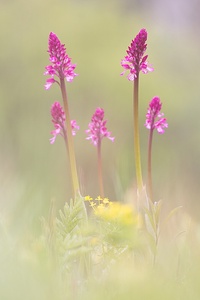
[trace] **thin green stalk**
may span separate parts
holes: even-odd
[[[68,143],[66,130],[67,129],[63,128],[63,132],[65,144],[66,146],[68,156],[69,154]]]
[[[104,191],[103,182],[102,167],[101,151],[101,140],[100,140],[97,146],[98,163],[98,179],[99,183],[100,195],[103,199],[104,197]]]
[[[138,97],[139,79],[139,73],[136,79],[135,77],[134,83],[133,100],[133,114],[134,118],[133,122],[134,130],[134,144],[135,156],[135,160],[136,176],[138,189],[141,190],[143,186],[142,174],[141,167],[140,149],[139,130],[139,125],[138,106]]]
[[[67,146],[66,144],[68,151],[70,164],[72,183],[74,200],[76,197],[76,196],[80,195],[80,191],[78,177],[77,172],[75,155],[73,139],[71,127],[71,120],[69,112],[68,102],[66,88],[64,78],[61,78],[60,81],[61,90],[63,99],[64,107],[66,118],[66,124],[67,142]]]
[[[157,233],[158,229],[156,226],[155,240],[155,250],[153,256],[153,266],[155,266],[157,257],[158,243],[158,231]]]
[[[148,194],[151,201],[153,201],[153,196],[152,179],[152,169],[151,164],[152,166],[151,162],[152,158],[152,147],[153,133],[153,129],[150,129],[149,139],[148,146]]]

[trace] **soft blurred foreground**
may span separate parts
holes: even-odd
[[[200,275],[198,254],[200,249],[199,180],[200,173],[199,162],[200,145],[199,134],[199,64],[198,55],[200,48],[199,36],[198,1],[183,2],[165,1],[88,1],[23,1],[0,1],[1,42],[0,61],[1,68],[0,98],[0,165],[0,259],[1,263],[0,282],[0,299],[130,299],[138,297],[138,299],[200,299],[199,280]],[[54,217],[59,216],[58,212],[71,197],[71,185],[63,140],[58,138],[54,145],[50,145],[49,140],[52,127],[50,112],[51,104],[56,100],[61,101],[58,89],[55,85],[48,91],[44,90],[45,79],[43,75],[45,67],[48,63],[48,36],[50,31],[55,32],[66,46],[73,63],[77,63],[78,76],[73,83],[67,85],[72,119],[76,119],[81,129],[75,139],[78,169],[83,195],[98,196],[96,156],[96,149],[85,140],[85,132],[92,115],[97,107],[104,107],[108,127],[115,139],[115,143],[105,142],[102,146],[103,153],[104,179],[106,195],[110,199],[135,205],[135,180],[133,150],[132,111],[132,85],[126,78],[118,76],[122,71],[120,63],[130,42],[143,26],[148,32],[148,59],[155,69],[154,73],[140,76],[140,121],[142,164],[145,180],[146,174],[148,133],[144,125],[147,106],[153,96],[159,96],[163,104],[163,110],[170,126],[162,137],[155,134],[153,144],[153,182],[157,201],[163,200],[163,218],[174,208],[180,205],[182,209],[171,218],[160,239],[157,265],[153,268],[151,263],[129,254],[109,261],[108,268],[102,268],[102,272],[91,273],[84,284],[76,279],[63,278],[46,240],[48,235],[44,227],[44,220],[48,220],[52,202],[54,209]]]
[[[43,231],[40,236],[33,236],[30,232],[25,236],[19,238],[6,231],[5,224],[1,224],[1,241],[0,256],[1,262],[0,295],[1,299],[46,299],[50,300],[77,299],[131,299],[135,298],[142,299],[185,299],[198,300],[200,295],[199,284],[199,276],[200,227],[192,221],[190,217],[179,210],[170,220],[161,232],[157,250],[156,264],[152,265],[152,256],[151,241],[144,237],[142,227],[138,230],[135,223],[124,223],[119,231],[119,222],[116,229],[112,219],[101,222],[98,233],[99,223],[94,224],[90,218],[89,227],[80,227],[76,233],[71,232],[62,239],[62,231],[60,226],[57,237],[53,236],[53,219],[42,220]],[[69,225],[69,217],[64,220]],[[69,227],[65,227],[65,233],[69,231]],[[61,219],[59,216],[59,225]]]

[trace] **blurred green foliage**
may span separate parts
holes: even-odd
[[[77,63],[77,71],[79,75],[72,83],[67,85],[72,119],[76,119],[81,129],[75,140],[78,169],[82,184],[83,194],[98,195],[98,189],[96,175],[96,149],[85,140],[85,131],[92,115],[97,106],[104,107],[108,128],[117,139],[113,144],[108,141],[103,142],[103,155],[105,190],[110,199],[121,200],[135,180],[133,154],[132,103],[132,84],[119,75],[122,70],[120,63],[130,42],[141,28],[145,27],[148,32],[148,48],[149,62],[155,67],[155,72],[140,77],[140,101],[142,166],[146,177],[146,163],[148,132],[143,126],[148,103],[153,96],[158,95],[163,103],[163,110],[170,126],[162,137],[155,134],[153,144],[153,177],[155,192],[158,199],[162,198],[167,205],[182,204],[198,219],[199,197],[198,198],[200,170],[199,165],[200,142],[199,137],[199,62],[198,58],[200,43],[196,37],[197,31],[190,27],[174,27],[170,23],[170,15],[167,23],[155,18],[151,11],[137,10],[136,1],[132,3],[132,9],[127,12],[122,1],[79,1],[65,0],[51,1],[0,0],[0,38],[1,42],[0,59],[0,164],[0,218],[4,220],[13,236],[36,234],[40,229],[40,216],[47,216],[51,200],[55,199],[57,209],[71,198],[71,186],[64,144],[60,137],[53,146],[49,144],[50,132],[52,128],[50,113],[51,104],[56,100],[61,100],[60,91],[55,85],[48,91],[44,90],[45,78],[43,74],[45,66],[49,63],[47,50],[49,32],[54,31],[65,45],[73,63]],[[20,263],[16,262],[16,269],[21,269]],[[37,299],[46,299],[41,296]],[[11,277],[16,278],[14,273]]]

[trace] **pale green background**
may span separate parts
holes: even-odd
[[[199,76],[200,61],[199,56],[200,49],[198,23],[194,13],[198,10],[198,3],[189,2],[157,1],[129,1],[129,5],[124,1],[22,1],[1,1],[0,18],[1,25],[0,36],[1,45],[0,52],[1,79],[0,84],[0,166],[0,211],[4,218],[9,221],[11,227],[24,229],[40,226],[39,216],[47,214],[51,199],[55,199],[58,209],[71,197],[71,188],[66,155],[63,140],[59,137],[54,145],[49,145],[50,132],[53,128],[50,115],[50,107],[54,100],[61,100],[59,88],[55,85],[48,91],[43,90],[46,78],[43,74],[45,65],[49,64],[47,49],[49,32],[54,31],[65,45],[73,63],[77,63],[76,72],[80,75],[67,85],[71,117],[76,119],[81,128],[75,139],[78,170],[82,183],[83,194],[89,194],[94,197],[99,194],[96,175],[96,149],[85,138],[85,130],[95,109],[99,106],[104,108],[108,127],[115,139],[115,144],[105,139],[102,146],[104,177],[106,195],[112,200],[122,200],[123,196],[135,181],[133,153],[132,104],[132,84],[124,77],[118,76],[122,71],[120,63],[126,52],[127,47],[141,28],[146,28],[148,32],[148,59],[155,69],[153,73],[140,76],[140,114],[142,165],[145,182],[146,178],[146,165],[148,132],[144,126],[146,110],[150,99],[155,95],[160,96],[169,126],[164,135],[155,134],[153,144],[153,177],[156,200],[163,199],[165,203],[180,204],[189,209],[199,207],[199,156],[200,152],[199,131],[199,111],[200,107]]]

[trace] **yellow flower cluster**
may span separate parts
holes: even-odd
[[[96,207],[102,206],[103,207],[107,206],[106,205],[111,203],[108,198],[102,198],[99,196],[93,200],[93,197],[92,199],[89,195],[84,197],[85,201],[89,201],[91,207],[96,211]]]
[[[137,212],[135,212],[133,207],[131,205],[118,202],[112,202],[107,198],[101,198],[99,195],[98,197],[94,199],[89,196],[85,196],[85,201],[89,201],[90,205],[93,209],[96,216],[100,217],[100,218],[110,222],[116,222],[122,225],[140,225],[141,220]]]

